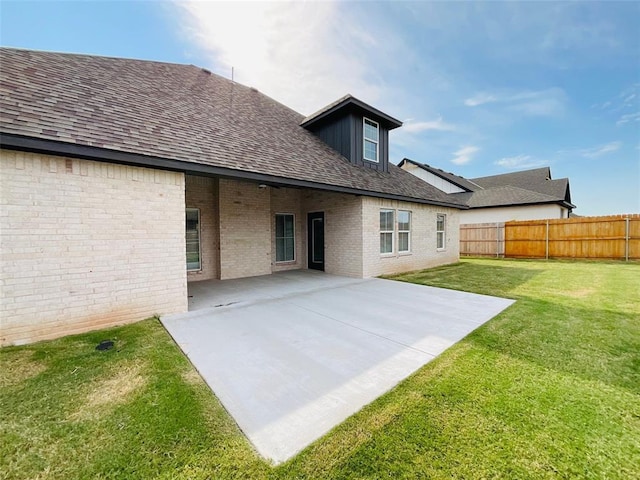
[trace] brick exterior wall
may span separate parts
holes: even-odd
[[[226,279],[271,274],[271,247],[272,243],[271,232],[270,188],[259,189],[257,184],[232,180],[219,179],[220,269],[220,279]]]
[[[303,195],[303,205],[305,221],[307,213],[324,211],[325,215],[325,273],[361,278],[362,274],[362,197],[353,195],[309,190],[304,190]]]
[[[220,237],[219,226],[218,193],[218,180],[214,178],[185,175],[186,190],[185,195],[187,208],[198,208],[200,212],[200,238],[201,270],[187,272],[187,281],[193,281],[215,279],[220,277],[220,270],[219,241]]]
[[[432,267],[459,261],[459,211],[455,209],[368,197],[363,197],[363,235],[364,233],[363,277],[371,277],[387,274],[398,273]],[[398,253],[397,230],[397,225],[394,234],[394,253],[380,255],[380,221],[379,217],[380,209],[406,210],[411,211],[410,253]],[[439,213],[446,214],[446,248],[439,251],[436,247],[436,218]],[[397,222],[397,211],[393,218]]]
[[[302,190],[298,189],[282,188],[272,188],[270,192],[271,218],[271,271],[273,272],[306,268],[307,260],[306,237],[306,215],[302,210]],[[295,260],[291,262],[286,262],[276,263],[275,220],[275,215],[279,213],[286,214],[293,214],[295,219],[294,227],[295,241]]]
[[[0,150],[0,321],[0,344],[21,344],[139,320],[153,315],[187,311],[185,264],[184,175],[179,173],[28,153]]]

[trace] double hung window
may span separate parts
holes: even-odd
[[[276,222],[276,232],[275,236],[276,246],[276,262],[287,262],[295,260],[295,239],[294,216],[293,214],[276,214],[275,218]]]
[[[364,117],[363,122],[363,159],[373,162],[379,162],[379,124]]]
[[[437,214],[436,231],[436,237],[437,249],[441,250],[445,249],[446,241],[446,214]]]
[[[380,253],[382,254],[393,253],[394,220],[394,210],[388,210],[384,209],[380,211]]]
[[[200,211],[196,208],[186,208],[186,263],[187,271],[194,271],[201,270],[200,234]]]

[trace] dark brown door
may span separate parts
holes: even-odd
[[[324,212],[308,213],[308,268],[324,271],[325,268],[324,263]]]

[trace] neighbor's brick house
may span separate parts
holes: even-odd
[[[283,270],[313,268],[337,275],[368,277],[455,262],[458,258],[458,212],[465,204],[388,162],[388,132],[402,123],[349,95],[307,118],[258,92],[194,66],[2,48],[1,55],[0,243],[1,344],[19,344],[137,320],[153,315],[187,311],[187,282],[263,275]]]

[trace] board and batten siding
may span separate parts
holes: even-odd
[[[372,162],[363,159],[363,119],[366,115],[351,113],[337,118],[332,119],[312,128],[311,131],[324,142],[333,148],[346,158],[353,164],[366,168],[370,168],[384,172],[388,172],[388,161],[389,153],[388,130],[374,118],[369,118],[379,124],[379,162]]]
[[[22,344],[140,320],[155,315],[183,312],[187,310],[185,255],[185,181],[182,173],[1,149],[0,154],[0,298],[0,341],[1,345]]]

